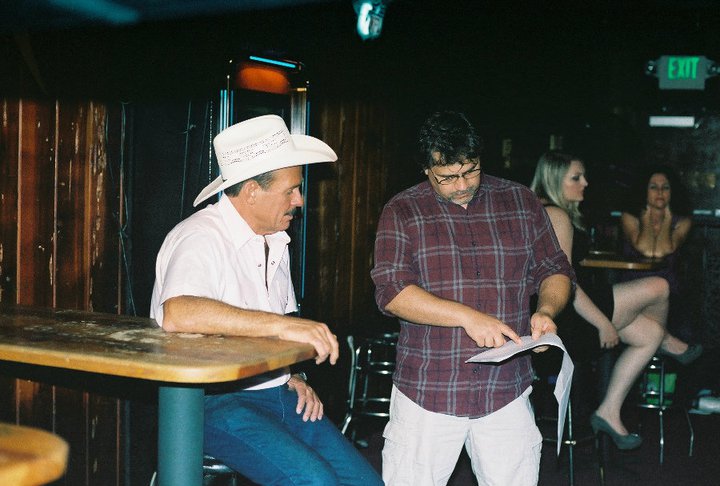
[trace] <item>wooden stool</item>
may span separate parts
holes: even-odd
[[[4,485],[25,486],[37,486],[49,483],[61,477],[66,469],[69,449],[68,445],[63,439],[52,433],[33,428],[0,423],[0,484]]]

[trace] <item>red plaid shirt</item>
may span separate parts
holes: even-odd
[[[558,243],[545,210],[533,193],[526,186],[483,174],[479,190],[466,208],[440,198],[429,183],[425,181],[398,194],[387,203],[380,218],[375,245],[375,265],[371,274],[376,287],[376,300],[381,312],[407,285],[416,285],[442,298],[460,302],[499,319],[511,327],[520,335],[530,335],[530,299],[545,278],[555,274],[562,274],[574,279],[574,273]],[[533,374],[529,355],[523,355],[499,365],[468,363],[464,361],[483,350],[461,329],[417,324],[400,320],[401,329],[397,349],[397,365],[393,380],[400,391],[426,410],[457,416],[480,417],[498,410],[519,396],[531,383]]]

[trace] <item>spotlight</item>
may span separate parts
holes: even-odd
[[[356,28],[359,36],[364,40],[370,40],[378,38],[381,33],[385,13],[387,6],[391,0],[353,0],[353,6],[357,16],[357,23]]]

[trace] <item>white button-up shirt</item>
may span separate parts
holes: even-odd
[[[219,202],[208,206],[179,223],[168,233],[158,254],[156,265],[156,277],[151,301],[150,316],[163,326],[163,303],[170,298],[183,295],[202,297],[218,300],[241,308],[284,314],[297,311],[297,303],[290,275],[288,244],[291,238],[284,231],[265,236],[255,234],[235,209],[228,198],[223,194]],[[249,388],[264,388],[284,383],[288,378],[288,368],[264,374],[252,381],[263,383]],[[265,247],[266,240],[269,250],[266,270]]]

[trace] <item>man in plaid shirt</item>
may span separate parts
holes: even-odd
[[[508,339],[518,342],[521,335],[539,336],[557,331],[553,320],[569,300],[574,273],[558,243],[543,206],[527,187],[482,173],[480,157],[482,143],[471,123],[459,112],[439,112],[427,119],[420,131],[421,166],[429,179],[398,194],[387,203],[380,218],[375,247],[375,265],[371,275],[376,286],[376,300],[381,312],[400,318],[400,331],[389,422],[384,431],[383,478],[388,485],[446,485],[464,445],[468,451],[479,485],[529,485],[537,483],[542,438],[535,424],[529,398],[533,374],[529,355],[519,355],[500,364],[464,363],[484,347],[500,347]],[[537,308],[531,313],[530,300],[537,293]]]

